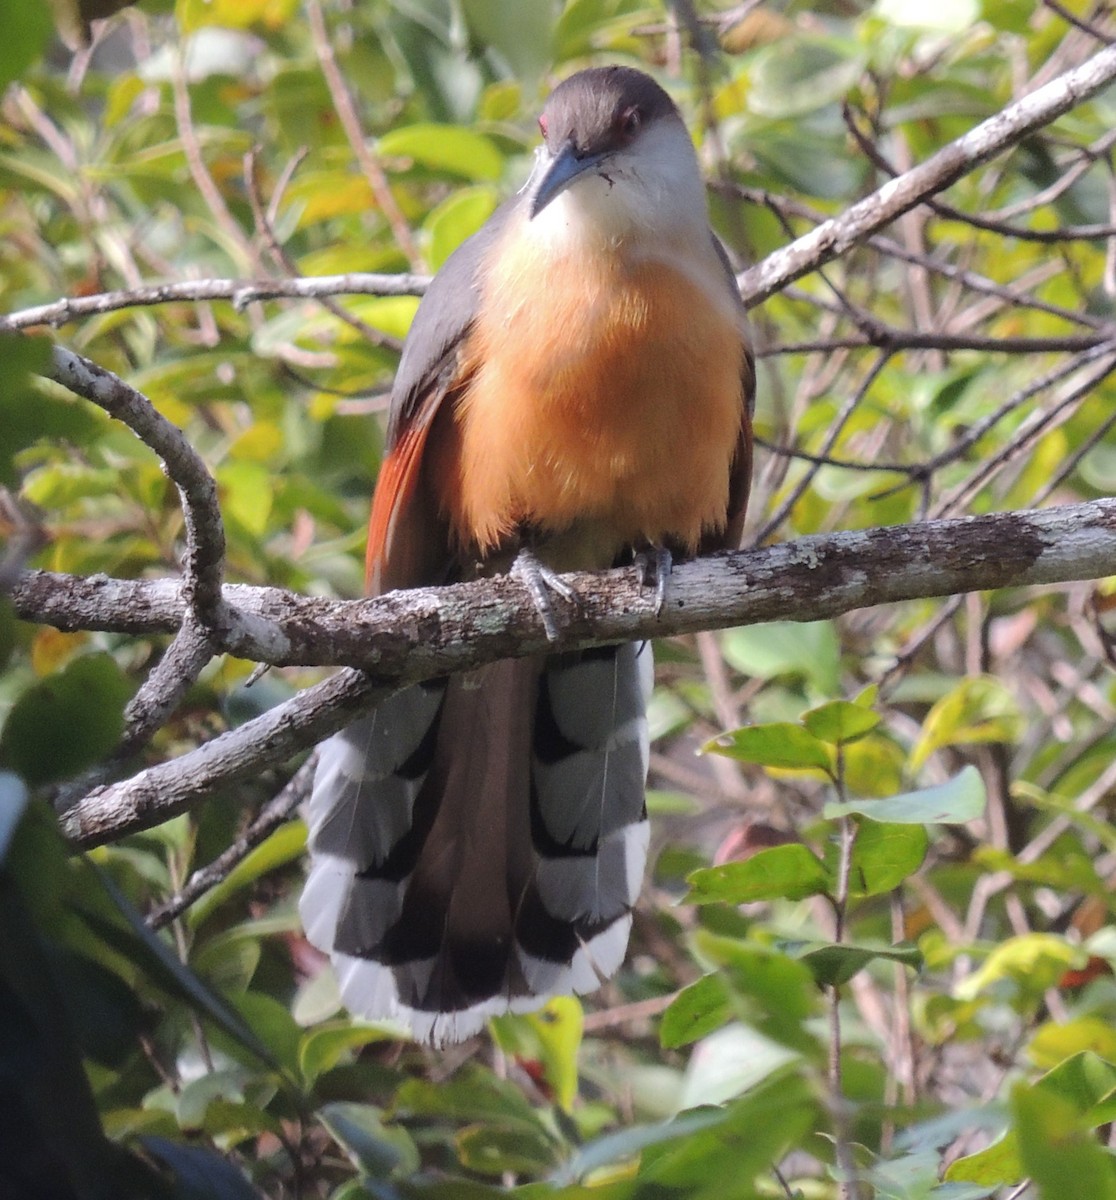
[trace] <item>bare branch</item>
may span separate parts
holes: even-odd
[[[67,298],[0,316],[0,332],[12,332],[40,325],[60,326],[79,318],[132,307],[141,307],[180,302],[195,302],[226,299],[240,310],[254,302],[281,298],[312,299],[341,294],[386,296],[421,295],[429,284],[429,277],[411,274],[382,274],[357,272],[340,275],[277,280],[215,279],[184,281],[126,289],[79,297]]]
[[[70,390],[97,404],[133,430],[137,437],[158,454],[169,477],[176,485],[183,504],[186,544],[180,588],[187,612],[168,651],[144,682],[124,711],[124,735],[114,753],[85,779],[59,792],[58,801],[65,807],[74,796],[75,787],[81,790],[116,773],[120,762],[136,752],[164,722],[217,651],[226,619],[222,593],[225,547],[225,536],[215,480],[180,430],[160,414],[147,399],[111,373],[61,347],[52,348],[52,377]]]
[[[1013,306],[1020,306],[1051,314],[1069,323],[1100,330],[1106,323],[1104,319],[1089,313],[1056,305],[1019,289],[995,282],[975,272],[956,265],[935,254],[916,252],[883,234],[875,234],[863,240],[865,244],[885,256],[909,263],[953,281],[967,290],[998,298]],[[817,225],[828,219],[820,211],[793,197],[774,194],[764,189],[744,186],[735,182],[718,182],[713,186],[725,195],[740,198],[769,209],[786,225],[786,214],[807,219]],[[803,295],[789,286],[784,294],[818,303],[818,297]]]
[[[289,276],[297,277],[299,273],[296,264],[283,245],[275,230],[271,212],[274,202],[265,209],[261,198],[256,170],[257,148],[244,155],[244,178],[250,205],[256,225],[272,256],[278,264]],[[382,333],[351,313],[332,297],[322,296],[319,301],[326,310],[361,334],[370,344],[399,351],[403,347],[400,340]]]
[[[1108,47],[1079,67],[1063,75],[984,122],[919,165],[885,185],[838,216],[827,221],[737,277],[743,298],[753,306],[874,234],[902,214],[1097,92],[1116,78],[1116,47]],[[316,298],[341,294],[422,295],[429,282],[428,276],[352,273],[344,275],[281,280],[214,279],[173,283],[65,299],[0,316],[0,333],[44,324],[57,326],[77,318],[129,307],[184,301],[227,299],[240,308],[259,300],[282,298]],[[879,247],[888,253],[900,253],[900,249],[892,243]],[[968,273],[960,273],[969,287],[975,282]],[[957,268],[934,267],[955,274]],[[985,288],[997,287],[983,280]]]
[[[57,345],[52,350],[52,378],[67,389],[96,404],[127,426],[160,457],[168,475],[176,485],[183,502],[187,536],[183,586],[186,600],[206,626],[218,627],[222,624],[221,595],[225,540],[215,481],[203,461],[179,429],[159,413],[147,399],[109,371]]]
[[[339,68],[319,0],[310,0],[306,8],[315,50],[336,111],[352,150],[369,185],[377,205],[387,221],[398,244],[413,268],[421,267],[421,257],[409,226],[393,195],[382,165],[368,144],[347,85]]]
[[[778,619],[809,621],[881,604],[981,590],[1092,579],[1116,573],[1116,498],[1082,504],[807,537],[762,549],[717,555],[677,565],[672,576],[666,608],[658,618],[638,572],[630,568],[565,576],[580,598],[576,611],[567,610],[562,645],[569,648],[672,635]],[[225,648],[239,656],[277,666],[355,666],[375,673],[378,679],[400,685],[548,648],[536,611],[521,584],[506,576],[476,582],[395,592],[377,598],[341,601],[299,595],[276,588],[226,584],[223,595],[233,619]],[[128,581],[99,576],[84,578],[42,571],[27,571],[10,594],[19,618],[61,628],[148,635],[176,631],[186,610],[172,581]]]
[[[852,414],[863,400],[890,359],[890,354],[886,351],[878,356],[858,388],[847,397],[826,435],[821,451],[822,456],[828,455],[836,443]],[[760,544],[772,535],[812,483],[820,467],[820,463],[812,463],[811,467],[790,491],[779,506],[752,539],[753,543]]]
[[[309,796],[317,763],[317,753],[312,753],[277,795],[267,803],[245,831],[211,862],[193,873],[182,889],[150,912],[146,922],[152,929],[160,929],[180,915],[203,895],[225,880],[235,867],[241,862],[276,829],[290,819],[295,809]]]
[[[931,195],[940,192],[968,172],[1011,147],[1037,129],[1048,124],[1116,79],[1116,46],[1108,46],[1080,66],[1064,74],[991,117],[933,155],[930,159],[892,180],[836,218],[825,222],[787,247],[736,277],[742,295],[750,307],[758,304],[788,284],[850,249]]]
[[[871,327],[862,335],[787,344],[758,351],[757,357],[795,355],[811,353],[830,353],[837,349],[880,348],[892,352],[924,349],[1029,355],[1057,352],[1080,353],[1100,348],[1116,349],[1116,330],[1092,334],[1042,337],[987,337],[968,334],[924,333],[894,328],[882,325]]]
[[[389,688],[376,689],[366,674],[346,669],[267,713],[179,757],[146,770],[121,783],[96,788],[59,817],[62,833],[81,845],[90,846],[110,841],[124,834],[159,824],[222,786],[250,777],[324,738],[353,719],[366,706],[389,693]]]
[[[699,560],[676,568],[664,613],[659,618],[636,570],[567,576],[582,599],[564,630],[563,647],[572,648],[771,620],[818,620],[872,605],[993,588],[1066,582],[1116,573],[1116,499],[1087,504],[813,537],[759,550]],[[160,822],[224,785],[282,761],[351,721],[357,712],[400,686],[505,658],[539,652],[548,646],[536,612],[522,585],[505,577],[439,589],[417,589],[363,601],[335,602],[297,597],[274,589],[227,588],[230,604],[285,633],[290,653],[278,660],[287,664],[355,663],[375,674],[347,669],[261,716],[172,761],[147,769],[128,781],[91,791],[61,818],[68,836],[83,844],[96,844]],[[120,581],[83,581],[82,588],[105,587],[99,627],[135,629],[140,613],[111,611],[110,598],[120,605]],[[49,578],[52,591],[62,577],[33,573],[12,593],[19,616],[42,620],[30,601]],[[235,652],[267,661],[272,647],[240,645]],[[136,583],[129,589],[140,598],[151,585]],[[150,627],[155,614],[150,608],[142,619]]]

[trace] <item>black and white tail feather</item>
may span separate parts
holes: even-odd
[[[370,1019],[397,1018],[409,1022],[416,1039],[440,1045],[470,1037],[493,1015],[536,1009],[552,995],[591,992],[616,971],[623,960],[649,845],[644,793],[649,751],[646,706],[652,682],[651,647],[634,644],[535,660],[513,660],[403,691],[324,744],[309,806],[311,869],[300,907],[308,940],[330,954],[349,1011]]]

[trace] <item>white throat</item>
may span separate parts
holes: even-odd
[[[685,243],[692,244],[696,237],[708,241],[708,216],[704,189],[690,137],[681,122],[664,118],[646,129],[632,148],[612,154],[600,168],[582,175],[525,225],[523,232],[545,253],[561,255],[580,250],[626,250],[641,258],[647,248]],[[550,161],[544,151],[540,159],[540,168]]]

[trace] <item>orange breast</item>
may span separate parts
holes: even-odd
[[[724,527],[732,459],[742,420],[743,333],[710,246],[709,286],[663,261],[628,261],[619,253],[593,255],[594,268],[586,270],[584,256],[564,255],[540,270],[537,251],[524,242],[507,245],[486,282],[480,318],[469,341],[463,366],[472,379],[449,419],[442,422],[430,452],[437,499],[460,544],[483,555],[497,548],[525,521],[577,548],[562,566],[605,566],[624,545],[672,541],[694,551],[703,533]]]

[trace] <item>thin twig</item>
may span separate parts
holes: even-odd
[[[736,276],[742,295],[750,306],[756,305],[786,285],[840,255],[928,197],[947,188],[959,178],[1004,151],[1116,80],[1116,47],[1108,47],[1080,66],[1067,72],[988,119],[899,178],[890,181],[834,219],[827,221],[762,263]]]
[[[409,226],[393,195],[382,165],[369,147],[351,96],[336,60],[319,0],[308,0],[307,11],[314,47],[335,108],[352,150],[371,189],[376,202],[388,223],[397,243],[415,271],[421,271],[423,263]]]
[[[382,274],[357,272],[340,275],[287,279],[253,279],[219,278],[150,285],[58,300],[0,316],[0,332],[12,332],[43,325],[58,327],[80,318],[128,308],[153,306],[169,303],[229,300],[239,311],[258,301],[284,298],[311,299],[344,294],[385,296],[422,295],[429,283],[429,277],[409,274]]]
[[[299,275],[296,264],[280,241],[275,231],[270,213],[270,207],[265,210],[260,193],[256,170],[257,150],[253,149],[244,155],[244,176],[250,205],[256,225],[273,257],[289,276],[295,277]],[[359,333],[372,345],[399,351],[402,347],[401,341],[374,328],[352,313],[331,297],[323,296],[318,300],[326,310]]]
[[[821,454],[827,455],[838,440],[847,422],[868,393],[891,357],[887,351],[879,355],[859,386],[845,401],[827,433],[822,445]],[[783,521],[809,487],[819,468],[813,464],[753,537],[753,544],[761,544],[779,528]]]
[[[225,880],[234,868],[291,816],[294,811],[309,795],[317,762],[317,754],[315,750],[278,794],[266,805],[248,827],[213,861],[193,873],[180,890],[148,913],[146,920],[149,927],[158,930],[174,920],[206,893]]]

